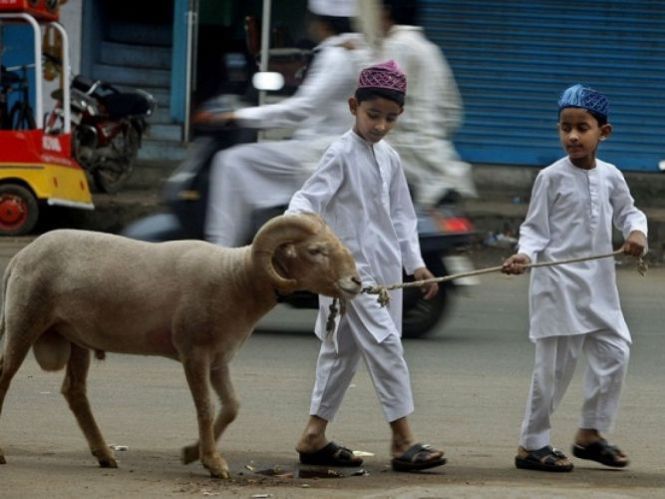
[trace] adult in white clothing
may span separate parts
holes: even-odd
[[[293,96],[275,104],[247,108],[217,116],[209,117],[210,121],[235,121],[241,126],[255,128],[296,128],[291,140],[263,142],[239,145],[220,152],[213,159],[210,178],[210,191],[205,226],[205,238],[216,244],[233,247],[249,243],[252,235],[250,226],[252,214],[256,209],[288,204],[289,199],[309,175],[327,147],[351,126],[352,120],[345,108],[348,98],[353,94],[357,73],[366,62],[367,57],[362,36],[351,32],[350,18],[355,12],[355,0],[310,0],[308,18],[309,34],[319,41],[314,58],[301,85]]]
[[[535,365],[515,463],[517,467],[547,471],[572,471],[573,465],[564,453],[550,446],[550,418],[565,392],[573,374],[578,356],[584,354],[588,361],[584,380],[584,404],[572,451],[574,456],[615,467],[625,467],[628,463],[627,455],[617,447],[609,444],[603,435],[611,430],[618,410],[620,394],[628,363],[631,337],[622,313],[615,278],[614,259],[606,258],[578,263],[532,269],[529,296],[530,324],[529,337],[535,344]],[[524,264],[610,253],[612,249],[612,227],[619,229],[625,238],[623,249],[626,254],[641,256],[647,245],[647,223],[645,215],[635,207],[624,177],[615,166],[597,159],[596,154],[599,143],[609,137],[613,127],[607,122],[608,104],[605,96],[582,85],[576,85],[564,91],[559,102],[559,134],[561,142],[568,155],[541,171],[536,178],[526,219],[520,228],[518,252],[504,262],[504,273],[522,273]]]
[[[408,179],[412,187],[416,201],[426,207],[457,196],[476,197],[477,193],[473,179],[471,165],[461,160],[452,141],[454,135],[461,124],[463,115],[463,103],[453,73],[440,48],[427,39],[422,28],[415,25],[417,14],[417,2],[413,0],[383,0],[382,27],[384,38],[382,44],[382,58],[393,58],[405,72],[409,81],[410,89],[406,97],[404,113],[400,118],[394,133],[387,139],[400,155]]]
[[[386,284],[402,281],[402,269],[419,280],[433,277],[425,266],[420,251],[415,212],[397,153],[382,139],[391,129],[401,112],[406,83],[403,73],[391,62],[366,68],[360,74],[358,89],[349,104],[356,121],[353,130],[347,132],[326,151],[316,171],[292,198],[288,211],[310,211],[319,213],[353,253],[363,283]],[[363,460],[353,456],[352,451],[327,440],[325,434],[328,423],[336,413],[362,358],[369,371],[386,420],[392,431],[391,449],[393,470],[402,471],[431,468],[445,463],[442,452],[415,442],[407,417],[414,408],[409,376],[400,339],[402,310],[401,290],[392,291],[389,308],[381,308],[375,298],[365,295],[351,301],[333,334],[326,336],[330,302],[321,297],[315,332],[322,340],[308,422],[297,446],[301,463],[331,466],[359,466]],[[432,298],[439,288],[435,283],[425,288],[426,298]]]

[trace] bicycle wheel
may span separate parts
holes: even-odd
[[[21,101],[16,101],[12,107],[10,114],[10,121],[13,130],[30,130],[36,128],[36,122],[34,117],[34,113],[30,105]]]

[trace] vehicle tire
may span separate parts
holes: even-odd
[[[406,338],[417,338],[424,337],[434,332],[435,327],[447,314],[451,307],[452,291],[450,283],[439,284],[439,293],[430,300],[425,300],[422,296],[421,290],[417,288],[404,288],[403,293],[403,308],[402,335]],[[432,273],[438,277],[445,275],[445,269],[439,255],[432,258],[425,258],[426,264]]]
[[[37,200],[31,191],[24,187],[16,184],[5,184],[0,186],[0,235],[5,236],[17,236],[29,233],[36,225],[39,215],[39,208]]]
[[[99,167],[93,171],[94,184],[100,192],[115,194],[121,189],[131,174],[131,164],[129,168],[123,163],[112,161],[108,161],[103,166]]]
[[[127,150],[126,159],[118,161],[108,161],[94,169],[93,174],[95,184],[100,191],[111,194],[117,193],[124,185],[130,176],[133,170],[133,165],[137,157],[140,141],[140,136],[138,131],[131,125],[125,138]]]

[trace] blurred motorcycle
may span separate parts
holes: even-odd
[[[94,81],[78,74],[71,82],[71,98],[70,102],[73,140],[72,144],[73,154],[79,164],[87,170],[95,185],[102,192],[115,193],[122,187],[131,174],[143,136],[149,127],[147,119],[154,111],[156,103],[152,95],[142,90],[122,91],[110,84],[99,80]],[[55,107],[46,120],[45,129],[47,133],[57,132],[62,125],[62,92],[58,90],[51,95],[57,101]]]

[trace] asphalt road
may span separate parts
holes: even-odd
[[[481,283],[459,296],[452,316],[431,338],[404,342],[416,398],[416,412],[411,419],[418,439],[445,448],[449,464],[426,474],[398,474],[387,469],[389,434],[365,370],[359,372],[336,421],[331,425],[329,437],[374,455],[366,458],[367,475],[332,478],[299,478],[294,446],[306,418],[318,343],[310,331],[313,313],[279,309],[266,318],[235,359],[232,373],[241,402],[241,413],[219,444],[233,469],[231,481],[210,480],[199,463],[184,467],[179,462],[179,449],[194,440],[197,431],[193,406],[180,365],[166,359],[109,354],[104,362],[95,361],[88,382],[92,407],[108,443],[128,448],[116,453],[121,468],[110,470],[99,469],[59,391],[63,373],[42,373],[30,355],[11,385],[0,420],[0,442],[8,462],[0,468],[0,498],[79,497],[401,497],[618,497],[663,497],[665,486],[665,401],[662,388],[665,383],[663,319],[665,268],[652,268],[644,278],[626,264],[618,272],[625,314],[634,336],[632,358],[617,429],[611,438],[632,456],[631,467],[620,472],[577,460],[574,473],[558,475],[518,470],[512,467],[517,437],[532,365],[532,347],[527,338],[527,278],[491,274],[482,278]],[[568,451],[575,429],[581,401],[581,366],[554,419],[553,444]],[[0,241],[1,267],[26,240]],[[260,471],[284,476],[265,476]]]

